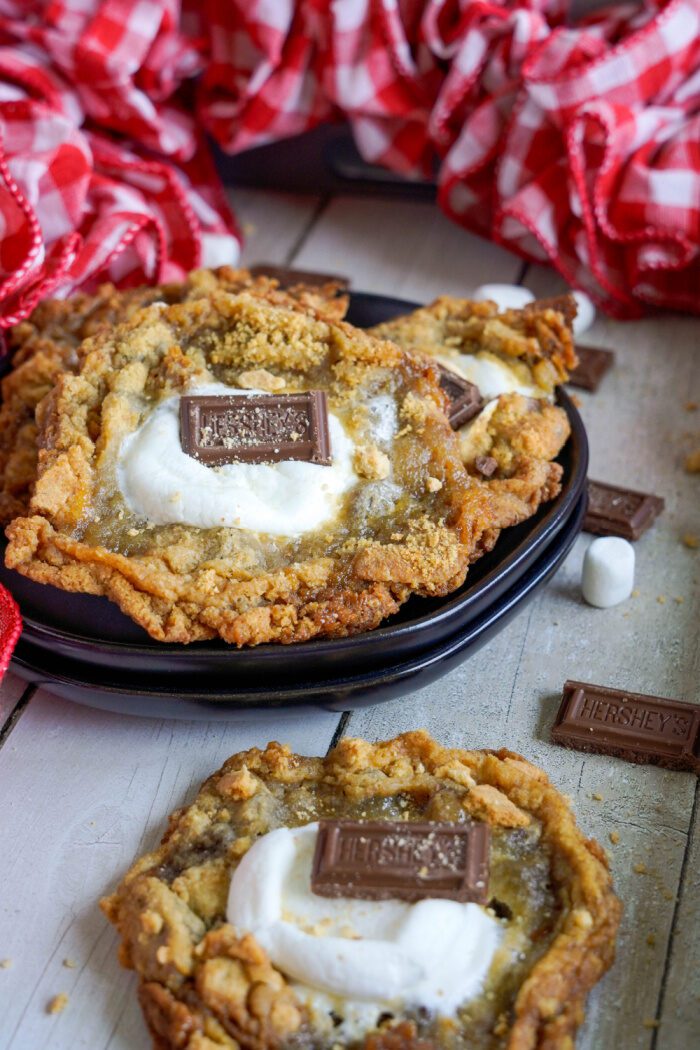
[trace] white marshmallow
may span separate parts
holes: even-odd
[[[582,593],[586,603],[599,608],[606,608],[614,606],[627,599],[631,594],[634,584],[635,554],[632,545],[624,539],[615,537],[602,537],[592,541],[585,554],[582,573]]]
[[[529,290],[517,285],[494,283],[481,285],[473,291],[471,298],[476,301],[489,300],[495,301],[500,310],[511,309],[519,309],[534,301],[534,296]]]
[[[573,332],[575,336],[580,336],[590,328],[594,322],[596,315],[595,308],[592,301],[585,293],[578,291],[571,292],[577,304],[577,314],[573,323]]]
[[[322,1023],[331,1010],[343,1020],[335,1034],[357,1040],[368,1027],[374,1027],[382,1013],[395,1011],[399,1003],[408,1008],[424,1007],[452,1017],[460,1005],[478,995],[504,934],[497,920],[477,904],[429,898],[413,903],[398,900],[372,900],[322,897],[311,892],[311,873],[318,826],[314,823],[295,828],[279,828],[257,838],[232,875],[226,917],[241,932],[250,932],[281,971],[292,981],[295,994]]]

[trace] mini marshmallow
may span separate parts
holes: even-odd
[[[573,323],[573,332],[575,336],[580,336],[590,328],[594,322],[596,315],[595,308],[592,301],[585,293],[578,291],[571,292],[577,304],[577,314]]]
[[[607,608],[618,604],[630,597],[634,584],[635,554],[632,545],[626,540],[616,537],[601,537],[592,541],[585,554],[582,573],[582,593],[586,603],[599,608]]]
[[[481,285],[473,291],[471,298],[476,301],[489,300],[495,301],[500,310],[511,309],[519,309],[534,301],[534,296],[529,290],[517,285],[495,283]]]

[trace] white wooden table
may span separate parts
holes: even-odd
[[[696,777],[558,749],[548,742],[548,732],[564,680],[570,677],[700,702],[698,632],[700,551],[682,545],[683,533],[700,532],[700,479],[682,471],[683,456],[699,441],[700,415],[683,407],[700,399],[700,321],[669,317],[624,325],[599,319],[588,340],[616,349],[617,365],[596,394],[580,398],[592,448],[592,476],[660,493],[666,498],[666,514],[636,545],[639,596],[605,612],[584,606],[578,590],[580,563],[588,538],[582,537],[558,575],[520,615],[480,652],[437,684],[373,709],[342,715],[319,712],[211,723],[149,720],[103,713],[53,698],[8,674],[0,690],[0,961],[0,1050],[147,1050],[149,1043],[135,999],[134,978],[117,966],[114,933],[97,909],[97,899],[113,886],[134,856],[158,841],[169,812],[191,798],[199,782],[232,752],[278,738],[307,753],[324,753],[336,736],[349,733],[379,738],[424,725],[446,744],[513,748],[542,764],[558,786],[572,796],[581,826],[608,846],[625,913],[616,965],[592,998],[578,1046],[591,1050],[689,1050],[700,1045],[700,848]],[[244,262],[266,261],[349,274],[358,289],[425,301],[442,292],[463,295],[483,280],[521,281],[538,294],[551,294],[564,286],[554,273],[523,262],[449,224],[432,205],[357,199],[322,200],[239,190],[232,198],[248,239]],[[60,992],[70,997],[63,1013],[49,1014],[46,1005]]]

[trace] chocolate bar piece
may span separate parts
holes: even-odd
[[[287,288],[299,285],[305,285],[313,287],[321,287],[331,284],[337,285],[339,290],[347,290],[350,285],[350,281],[347,277],[278,266],[264,263],[260,263],[249,268],[251,275],[256,277],[263,276],[269,277],[278,281],[280,288]]]
[[[485,477],[491,477],[496,470],[498,465],[496,459],[490,456],[479,456],[474,460],[476,469]]]
[[[551,734],[553,742],[578,750],[613,755],[636,763],[652,763],[672,769],[700,772],[700,705],[618,690],[576,681],[566,681],[562,701]]]
[[[579,361],[578,366],[570,373],[568,384],[590,391],[596,391],[603,377],[612,366],[614,362],[614,352],[600,347],[576,345],[576,351]]]
[[[483,400],[477,386],[441,364],[438,364],[440,386],[449,399],[448,419],[453,430],[457,430],[472,418],[479,414],[483,407]]]
[[[588,507],[583,525],[583,530],[597,535],[615,536],[636,541],[653,523],[665,507],[664,500],[660,497],[600,482],[588,480]]]
[[[266,463],[296,460],[327,466],[332,462],[325,391],[315,390],[296,394],[235,395],[184,395],[180,402],[180,434],[183,451],[208,466],[218,466],[232,462]]]
[[[325,820],[320,822],[312,873],[312,891],[321,896],[358,898],[371,900],[392,899],[415,901],[427,898],[444,898],[462,902],[471,901],[483,904],[487,902],[490,829],[485,823],[442,823],[386,821],[364,822]]]

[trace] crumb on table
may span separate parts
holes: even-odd
[[[634,872],[641,875],[646,874],[647,870],[646,865],[642,862],[637,862],[633,867]]]
[[[685,460],[685,470],[689,473],[700,473],[700,449],[697,449],[688,454]]]
[[[618,844],[620,841],[620,834],[614,830],[609,833],[609,838],[610,842],[614,845]]]
[[[0,968],[7,969],[11,968],[12,964],[12,960],[9,958],[5,958],[0,961]]]
[[[69,998],[67,994],[63,993],[60,993],[52,998],[47,1007],[47,1012],[50,1014],[58,1014],[62,1012],[68,1004]]]
[[[685,533],[682,537],[682,541],[685,546],[691,549],[697,549],[700,545],[700,537],[693,533]]]

